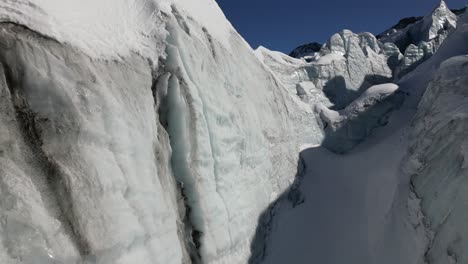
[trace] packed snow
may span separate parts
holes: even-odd
[[[237,34],[214,1],[208,0],[199,1],[183,0],[101,0],[97,1],[91,0],[1,0],[0,5],[0,22],[11,22],[23,25],[46,36],[53,38],[63,43],[69,44],[85,52],[93,58],[106,59],[118,59],[134,53],[156,60],[164,51],[164,40],[167,33],[164,26],[165,14],[170,14],[173,7],[176,7],[209,30],[211,34],[227,48],[232,34]]]

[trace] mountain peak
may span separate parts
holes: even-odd
[[[439,35],[440,30],[445,29],[454,28],[456,27],[457,17],[448,7],[444,0],[440,0],[439,5],[435,7],[433,11],[428,15],[423,18],[423,23],[425,34],[425,40],[429,40],[433,39]]]
[[[440,0],[439,3],[439,7],[447,7],[447,5],[445,1],[446,0]]]
[[[447,4],[446,4],[445,0],[440,0],[438,5],[435,6],[432,13],[436,12],[438,10],[448,10],[450,11]]]

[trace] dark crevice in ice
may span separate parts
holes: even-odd
[[[179,179],[183,178],[176,175],[180,170],[174,162],[174,152],[172,152],[171,162],[172,172],[177,184],[177,190],[182,202],[178,204],[178,210],[180,213],[182,225],[178,225],[180,237],[179,237],[190,257],[191,262],[195,264],[202,263],[200,251],[202,232],[197,230],[192,222],[191,216],[193,209],[189,203],[189,197],[184,182]],[[169,85],[169,80],[174,75],[166,69],[166,62],[164,59],[160,59],[158,63],[159,66],[155,72],[153,72],[153,83],[152,88],[155,104],[155,110],[158,114],[159,122],[168,135],[171,148],[178,148],[174,145],[179,139],[171,132],[170,125],[170,118],[171,106],[168,100],[168,91],[171,87]]]

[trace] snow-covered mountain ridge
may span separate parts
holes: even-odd
[[[307,61],[263,48],[253,51],[227,20],[213,0],[104,0],[100,1],[0,0],[0,224],[0,264],[30,264],[279,263],[410,263],[443,263],[464,260],[463,192],[451,199],[440,199],[434,193],[449,193],[463,172],[460,168],[447,181],[449,189],[438,183],[447,179],[428,169],[425,159],[440,168],[459,161],[458,148],[462,126],[455,129],[452,140],[444,142],[445,160],[430,156],[438,146],[430,146],[423,140],[452,135],[450,130],[437,135],[446,115],[463,113],[461,98],[463,83],[463,57],[445,62],[437,74],[438,65],[454,56],[466,54],[466,17],[453,24],[455,19],[443,3],[428,16],[428,21],[444,21],[421,29],[423,34],[436,32],[440,47],[431,49],[430,40],[402,54],[394,42],[383,43],[370,33],[355,33],[345,30],[334,35]],[[456,110],[445,108],[440,86],[453,85],[447,96],[461,103]],[[434,79],[416,114],[417,102],[434,75]],[[409,157],[410,163],[402,163],[403,156]],[[442,210],[450,203],[450,214]],[[414,114],[414,129],[409,125]],[[450,222],[439,224],[441,217]]]

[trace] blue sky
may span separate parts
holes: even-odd
[[[421,16],[431,11],[434,6],[438,4],[439,0],[388,0],[384,1],[358,0],[229,0],[216,0],[223,10],[226,16],[241,35],[255,48],[261,45],[271,49],[288,53],[297,46],[314,41],[323,43],[333,34],[345,28],[357,32],[367,31],[377,34],[397,23],[400,18],[411,16]],[[468,4],[468,0],[445,0],[450,8],[460,8]]]

